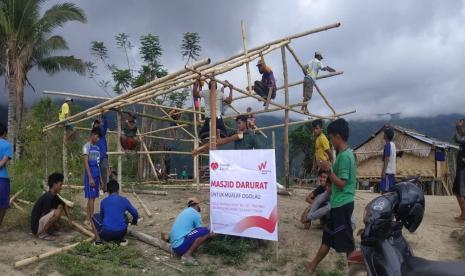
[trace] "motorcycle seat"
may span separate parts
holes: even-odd
[[[433,276],[461,276],[465,275],[465,262],[461,261],[433,261],[414,256],[410,256],[412,257],[407,257],[402,265],[401,272],[402,270],[402,275],[408,276],[410,275]]]

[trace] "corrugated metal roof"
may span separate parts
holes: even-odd
[[[413,138],[418,140],[436,147],[443,148],[452,148],[459,149],[459,147],[453,144],[436,139],[423,134],[418,132],[414,130],[409,129],[394,125],[390,125],[392,128],[405,134]],[[385,127],[383,126],[378,132],[383,131],[381,130]]]

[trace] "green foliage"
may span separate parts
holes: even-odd
[[[90,51],[91,55],[101,60],[102,61],[106,61],[108,58],[108,50],[104,43],[105,42],[97,41],[92,41]]]
[[[75,251],[77,255],[73,255],[69,253],[65,253],[54,256],[48,262],[50,267],[65,275],[133,275],[139,273],[144,266],[145,261],[141,254],[138,250],[128,247],[122,247],[114,244],[108,243],[100,246],[96,246],[90,243],[82,243],[76,247]]]
[[[120,94],[124,92],[127,92],[130,87],[131,89],[132,82],[132,78],[131,73],[129,69],[116,69],[112,71],[112,73],[113,79],[115,83],[114,90],[117,94]]]
[[[159,36],[149,34],[140,37],[140,41],[141,45],[140,50],[140,54],[143,60],[153,69],[157,68],[161,66],[160,61],[160,60],[162,53],[161,45],[160,43]]]
[[[223,235],[219,237],[214,239],[208,240],[202,248],[202,252],[213,256],[220,257],[224,264],[237,266],[244,263],[248,254],[258,251],[263,245],[263,241],[255,239],[230,236]]]
[[[188,64],[191,59],[193,60],[197,60],[197,59],[200,55],[201,48],[200,43],[200,37],[198,33],[194,32],[187,32],[183,34],[183,38],[181,46],[181,52],[183,59],[187,58],[187,60],[186,64]]]
[[[293,160],[300,155],[303,154],[303,162],[301,163],[301,167],[306,173],[310,173],[311,169],[313,165],[314,156],[315,152],[314,153],[315,145],[314,147],[315,140],[312,128],[311,123],[307,123],[297,127],[291,132],[289,136],[290,148],[290,162],[292,163]]]
[[[125,33],[119,33],[119,34],[115,36],[116,44],[118,48],[129,49],[131,49],[133,46],[129,39],[129,35],[128,35]]]

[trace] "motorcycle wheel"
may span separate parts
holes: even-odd
[[[366,268],[364,264],[351,264],[348,271],[347,276],[355,276],[368,275],[368,270],[367,272]]]

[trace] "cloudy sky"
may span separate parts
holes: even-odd
[[[357,113],[348,118],[375,118],[377,113],[401,112],[402,116],[428,116],[458,112],[464,113],[465,62],[465,1],[458,0],[444,1],[435,0],[387,1],[337,0],[266,0],[261,1],[239,0],[235,1],[217,0],[173,0],[169,1],[139,0],[74,0],[85,11],[88,19],[88,24],[70,23],[57,32],[64,36],[70,47],[69,53],[87,60],[93,60],[89,53],[90,42],[95,40],[104,41],[110,49],[111,63],[124,66],[125,59],[123,53],[114,46],[114,35],[123,32],[129,34],[134,45],[138,46],[138,37],[148,33],[159,35],[164,52],[162,61],[169,71],[174,71],[185,65],[179,52],[183,32],[197,32],[201,35],[202,57],[209,57],[215,61],[242,51],[240,24],[241,19],[245,21],[249,47],[254,47],[275,39],[332,23],[341,22],[341,27],[295,40],[292,45],[302,60],[307,61],[311,59],[316,48],[322,52],[325,63],[339,70],[344,71],[344,75],[318,81],[320,86],[337,111],[343,112],[356,109]],[[51,77],[39,72],[32,72],[30,78],[38,93],[27,90],[28,101],[31,102],[43,90],[65,91],[104,96],[104,92],[89,78],[69,73],[61,73]],[[267,61],[272,67],[279,86],[283,84],[281,54],[277,51],[267,57]],[[223,77],[243,88],[248,84],[244,68],[234,71]],[[302,74],[289,53],[288,60],[290,83],[302,79]],[[316,93],[310,105],[311,112],[324,115],[330,113]],[[249,105],[257,109],[262,107],[257,101],[248,99],[234,104],[241,111]],[[290,90],[291,103],[301,101],[301,86]],[[141,62],[136,48],[130,56],[132,66],[137,67]],[[251,66],[253,79],[260,78],[255,66]],[[110,78],[109,74],[102,69],[100,78]],[[284,95],[279,94],[276,101],[283,102]],[[1,91],[1,102],[5,101],[6,93]],[[292,119],[304,119],[299,115],[293,115]]]

